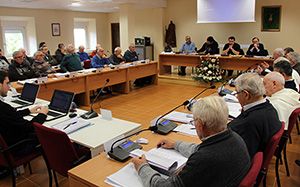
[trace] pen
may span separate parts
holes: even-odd
[[[63,130],[64,130],[69,127],[69,126],[74,124],[78,122],[73,122],[71,123],[70,123],[63,128]]]

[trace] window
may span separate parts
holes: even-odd
[[[78,48],[80,45],[84,45],[85,47],[88,46],[87,39],[87,33],[85,28],[74,28],[74,42],[75,48]]]
[[[4,32],[4,46],[5,53],[7,56],[11,56],[14,51],[16,51],[21,48],[25,48],[25,39],[24,35],[25,35],[23,30],[19,29],[5,29]]]
[[[92,18],[74,18],[74,44],[75,48],[78,48],[81,44],[82,46],[83,44],[87,51],[90,49],[94,49],[94,48],[96,45],[97,40],[96,33],[96,20]]]

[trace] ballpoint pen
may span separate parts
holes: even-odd
[[[63,128],[63,130],[64,130],[69,127],[69,126],[77,123],[77,121],[75,122],[70,123]]]

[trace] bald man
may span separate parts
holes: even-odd
[[[266,92],[266,96],[267,95],[269,100],[276,110],[278,114],[279,118],[279,120],[284,122],[285,124],[285,131],[286,129],[287,131],[288,127],[289,118],[291,114],[296,108],[300,107],[300,101],[299,103],[300,94],[297,92],[291,89],[284,88],[285,82],[285,80],[283,76],[278,72],[271,72],[264,77],[263,81]]]

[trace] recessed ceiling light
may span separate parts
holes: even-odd
[[[81,6],[80,2],[73,2],[73,4],[72,2],[70,6],[77,7]]]

